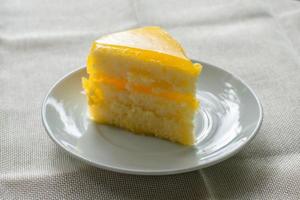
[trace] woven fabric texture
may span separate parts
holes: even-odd
[[[270,0],[258,1],[222,0],[204,1],[153,0],[149,1],[123,0],[104,1],[94,0],[80,1],[40,0],[2,0],[0,4],[0,199],[300,199],[300,193],[300,1],[284,0],[274,2]],[[185,48],[189,57],[221,67],[237,75],[247,82],[256,92],[262,103],[264,110],[264,121],[260,131],[254,140],[235,156],[217,165],[190,173],[168,176],[137,176],[115,173],[95,168],[71,157],[49,139],[42,125],[40,112],[43,98],[53,83],[70,71],[84,65],[87,54],[92,41],[101,35],[145,25],[158,25],[169,31]]]

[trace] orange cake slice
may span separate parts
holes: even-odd
[[[89,75],[88,79],[83,78],[83,86],[87,95],[90,118],[98,123],[111,124],[131,131],[138,134],[150,135],[187,145],[192,145],[195,141],[193,120],[195,113],[199,106],[199,103],[195,97],[196,83],[202,68],[198,63],[193,64],[186,56],[180,44],[172,38],[169,34],[159,27],[145,27],[112,34],[102,37],[94,42],[89,53],[87,63],[87,71]]]

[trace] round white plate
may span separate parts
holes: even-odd
[[[110,126],[97,124],[88,119],[87,102],[81,84],[81,78],[87,76],[84,67],[70,73],[57,82],[50,90],[43,103],[42,110],[42,118],[46,131],[53,141],[72,155],[97,167],[122,173],[148,175],[162,175],[186,172],[210,166],[228,158],[236,153],[253,138],[258,131],[262,122],[262,107],[253,90],[238,78],[218,67],[203,63],[203,71],[199,78],[197,95],[201,102],[201,108],[198,112],[195,120],[197,140],[196,145],[189,147],[152,137],[133,134],[125,130]]]

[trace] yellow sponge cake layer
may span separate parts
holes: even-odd
[[[194,128],[193,124],[195,113],[199,106],[199,103],[195,96],[196,87],[196,83],[202,68],[200,64],[194,64],[188,59],[179,43],[174,40],[171,36],[159,27],[145,27],[113,34],[100,38],[93,43],[87,62],[87,71],[89,75],[88,79],[83,78],[83,86],[87,95],[90,118],[99,123],[111,124],[131,131],[138,134],[151,135],[187,145],[191,145],[195,143]]]
[[[198,101],[192,97],[188,97],[185,99],[180,99],[174,100],[173,97],[169,97],[166,95],[154,95],[148,92],[137,90],[134,88],[129,88],[127,89],[123,88],[123,85],[116,84],[112,82],[103,82],[98,80],[84,79],[83,81],[85,90],[88,96],[89,104],[97,104],[104,100],[112,102],[119,102],[123,104],[130,105],[134,105],[142,108],[153,112],[157,115],[162,117],[166,117],[174,119],[178,121],[191,121],[193,118],[195,109],[198,108]]]
[[[190,93],[195,91],[195,83],[201,71],[202,67],[200,64],[193,64],[191,61],[169,55],[166,55],[161,53],[119,46],[114,46],[99,44],[95,44],[96,47],[92,48],[87,63],[87,69],[89,74],[98,73],[112,77],[118,77],[125,80],[131,74],[136,74],[147,78],[159,83],[171,85],[173,90],[186,93]]]
[[[154,84],[149,85],[141,84],[137,82],[127,81],[129,80],[123,79],[117,79],[112,77],[102,76],[100,77],[91,75],[89,79],[89,85],[98,85],[98,87],[101,87],[101,85],[106,84],[111,85],[120,90],[127,90],[133,92],[138,92],[160,97],[165,98],[170,101],[171,100],[179,102],[185,102],[187,103],[192,107],[197,109],[198,103],[194,96],[190,94],[184,94],[177,92],[173,91],[170,89],[163,89],[159,86],[155,87]]]
[[[114,125],[123,128],[127,129],[136,133],[141,133],[145,135],[151,135],[166,139],[186,145],[190,145],[194,143],[194,135],[189,133],[193,132],[193,125],[191,124],[181,122],[181,123],[175,120],[164,117],[157,116],[154,112],[147,110],[142,109],[141,107],[126,105],[116,101],[108,102],[105,101],[98,105],[93,105],[89,106],[89,110],[91,118],[97,122],[102,123]]]

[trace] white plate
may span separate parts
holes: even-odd
[[[53,141],[72,155],[97,167],[122,173],[148,175],[162,175],[186,172],[210,166],[228,158],[236,153],[253,138],[258,131],[262,122],[262,107],[253,90],[238,78],[218,67],[203,63],[203,71],[199,79],[197,95],[200,99],[202,108],[197,112],[196,123],[197,144],[192,147],[188,147],[153,137],[136,135],[122,129],[110,126],[97,124],[88,119],[86,98],[81,85],[81,78],[87,75],[84,67],[70,73],[57,82],[50,90],[43,103],[42,110],[42,118],[46,131]]]

